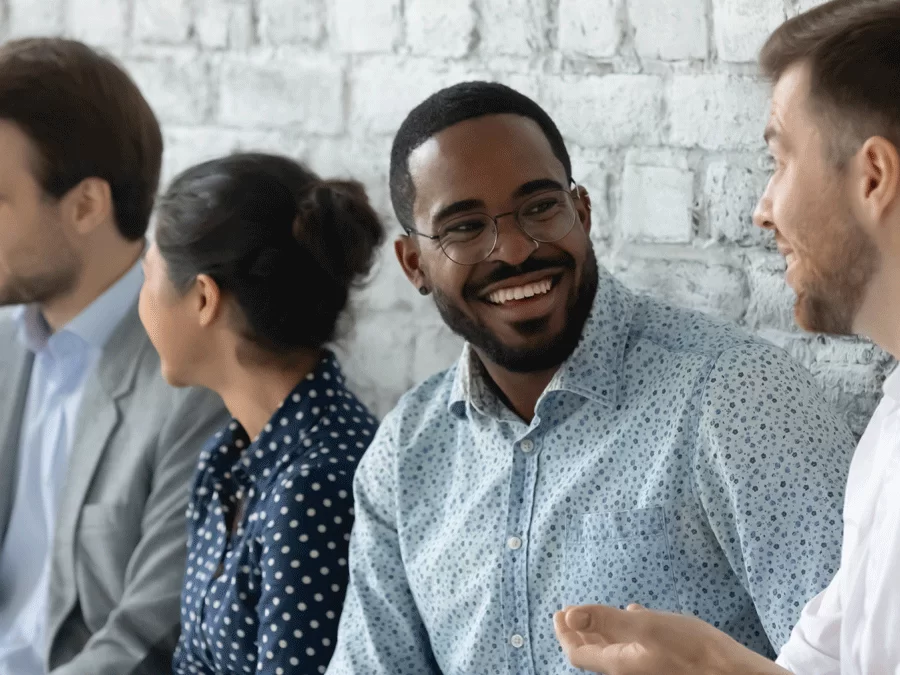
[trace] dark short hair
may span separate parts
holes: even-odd
[[[37,151],[35,176],[46,192],[56,198],[61,197],[86,178],[99,178],[109,183],[116,223],[122,236],[129,240],[140,240],[146,233],[159,180],[163,141],[158,121],[134,82],[113,60],[76,41],[58,38],[31,38],[8,42],[0,48],[0,118],[13,123],[27,135]]]
[[[169,279],[184,293],[199,273],[211,276],[224,292],[234,297],[246,320],[245,337],[272,352],[285,352],[302,348],[318,348],[333,338],[339,316],[346,305],[351,287],[370,272],[377,249],[384,237],[384,230],[360,183],[348,181],[323,181],[311,171],[289,158],[261,153],[241,153],[202,163],[179,174],[159,201],[155,241],[167,267]]]
[[[816,110],[832,123],[835,149],[841,162],[856,152],[866,139],[881,135],[900,147],[900,0],[834,0],[788,20],[772,34],[762,49],[760,60],[763,72],[776,83],[788,69],[797,64],[809,64],[811,79],[811,98]]]
[[[409,157],[419,146],[438,133],[461,122],[489,115],[512,114],[530,119],[537,123],[547,138],[554,154],[564,166],[567,179],[571,180],[571,161],[561,133],[549,115],[535,102],[526,96],[505,85],[491,82],[474,81],[461,83],[443,89],[432,95],[410,112],[396,134],[391,151],[390,180],[390,190],[392,202],[398,220],[407,231],[413,228],[413,206],[415,199],[415,188],[409,169]]]

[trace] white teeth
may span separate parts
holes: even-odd
[[[489,294],[488,299],[491,303],[501,305],[512,300],[519,300],[545,294],[552,289],[553,283],[549,278],[538,282],[516,287],[501,289]]]

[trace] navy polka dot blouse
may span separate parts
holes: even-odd
[[[298,385],[254,442],[235,420],[212,440],[202,453],[188,515],[190,528],[188,558],[181,612],[182,634],[173,662],[175,674],[288,673],[323,673],[332,654],[347,581],[347,547],[353,518],[352,479],[357,461],[370,442],[377,426],[372,416],[344,386],[344,378],[332,353],[327,353],[317,368]]]

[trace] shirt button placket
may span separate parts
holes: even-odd
[[[513,462],[513,479],[511,496],[514,500],[510,505],[506,545],[507,549],[507,563],[513,571],[509,578],[511,584],[507,592],[511,594],[511,601],[508,605],[510,612],[506,618],[509,631],[509,643],[514,671],[518,673],[534,673],[531,651],[525,648],[527,644],[527,632],[530,622],[530,608],[528,603],[527,552],[526,547],[527,529],[533,515],[536,474],[536,458],[538,444],[533,438],[524,438],[512,444],[516,456]]]

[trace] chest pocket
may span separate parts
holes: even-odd
[[[649,608],[679,612],[679,607],[665,524],[665,514],[662,508],[655,507],[630,511],[607,513],[590,513],[570,517],[566,535],[565,592],[564,604],[605,604],[622,608],[631,603],[639,603]]]

